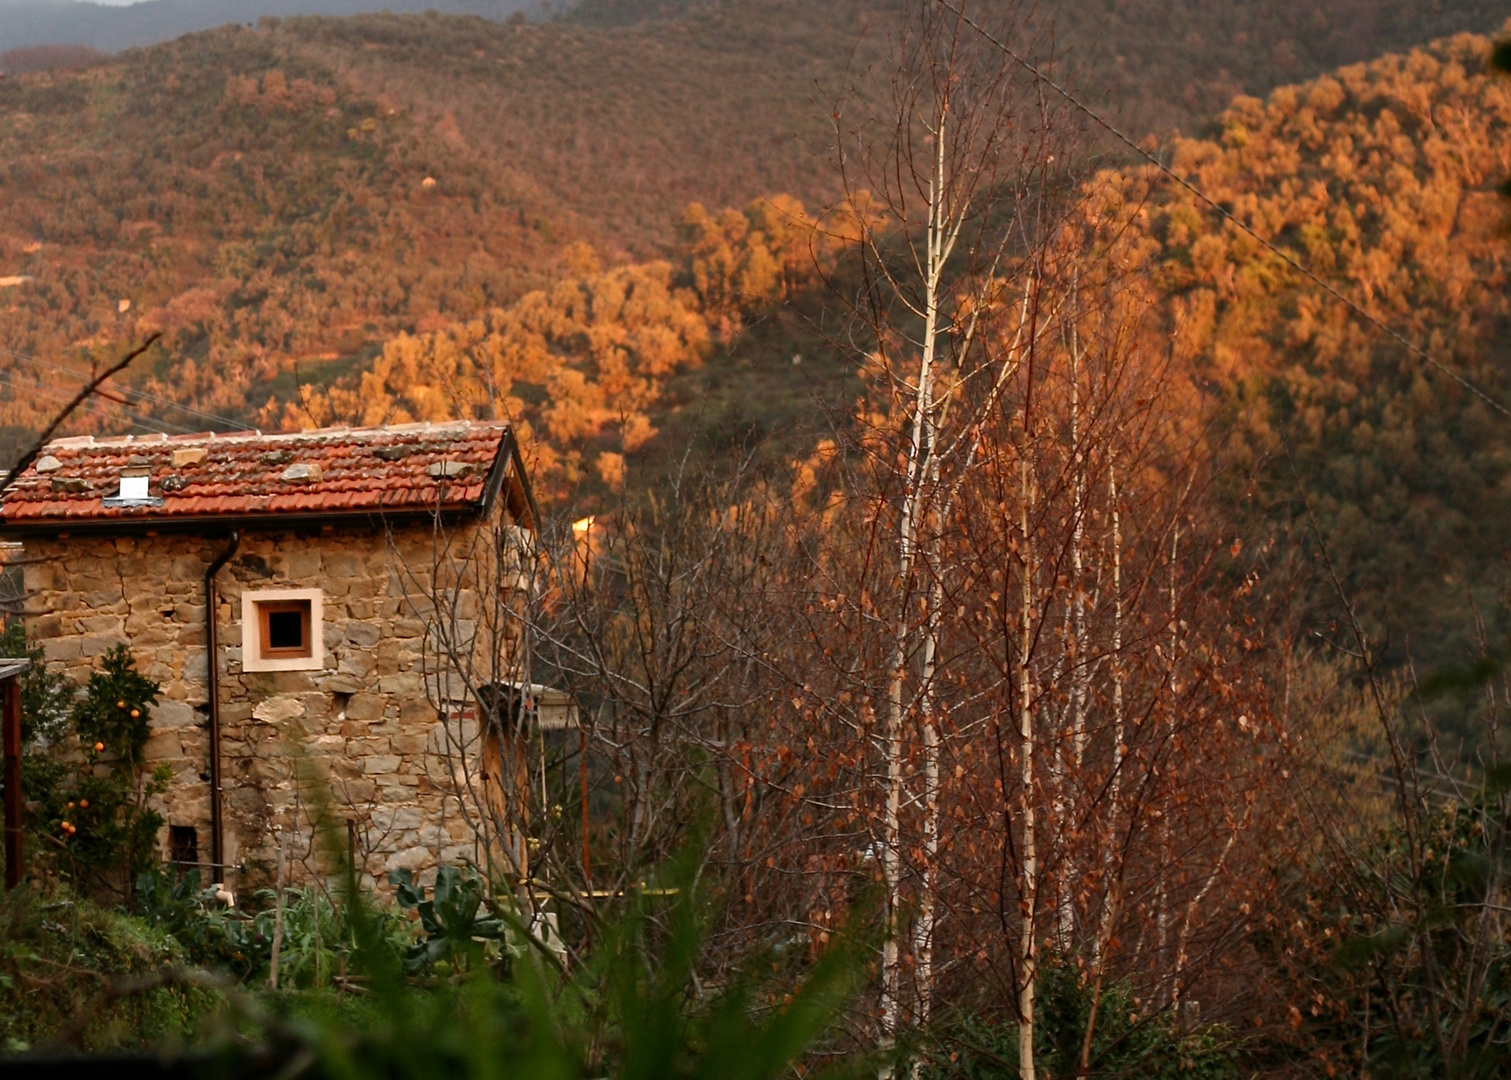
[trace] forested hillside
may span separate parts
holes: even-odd
[[[251,422],[273,394],[289,395],[295,381],[359,365],[397,333],[423,331],[490,309],[561,273],[562,253],[576,239],[589,239],[613,261],[669,240],[677,213],[694,197],[717,203],[766,191],[826,188],[823,164],[792,145],[813,71],[772,44],[738,71],[725,70],[736,41],[630,40],[576,26],[507,25],[438,17],[305,20],[257,31],[227,28],[126,55],[112,65],[14,78],[0,85],[4,217],[0,238],[0,343],[51,363],[76,362],[153,328],[167,332],[149,390]],[[21,392],[0,410],[15,431],[37,422],[51,402]],[[53,387],[59,381],[43,369],[16,361],[7,376],[15,384]],[[819,21],[830,56],[849,39],[849,23]],[[680,105],[699,98],[702,120],[679,117]],[[790,49],[814,46],[796,29],[782,36]],[[432,67],[443,56],[453,76],[437,86]],[[648,112],[633,94],[637,87],[660,104]],[[455,107],[437,106],[445,87],[454,87]],[[671,87],[654,84],[658,73],[675,71]],[[625,93],[601,92],[617,80]]]
[[[163,389],[202,408],[246,414],[253,388],[298,364],[357,357],[369,342],[449,313],[452,318],[512,297],[546,261],[548,223],[538,198],[456,154],[445,140],[397,117],[393,106],[355,92],[327,69],[275,51],[258,34],[224,31],[133,55],[123,65],[66,76],[38,76],[7,85],[5,215],[0,253],[11,286],[0,293],[0,336],[6,347],[55,363],[107,349],[151,328],[165,331],[167,347],[158,357]],[[47,404],[17,393],[5,420],[31,424]],[[43,370],[16,363],[10,377],[51,383]]]
[[[428,10],[503,18],[518,10],[538,10],[539,4],[527,0],[403,0],[145,0],[127,4],[91,2],[87,0],[0,0],[0,52],[44,45],[84,45],[107,51],[154,44],[192,32],[232,22],[250,24],[262,17],[295,14],[347,15],[365,12],[385,11],[421,13]],[[0,71],[7,66],[0,57]]]
[[[1218,119],[1214,138],[1175,140],[1172,163],[1246,224],[1428,352],[1439,368],[1409,352],[1167,178],[1147,168],[1102,171],[1085,185],[1085,220],[1138,275],[1163,316],[1152,352],[1167,352],[1208,391],[1216,411],[1213,434],[1235,527],[1282,540],[1273,559],[1330,558],[1345,589],[1395,663],[1413,657],[1430,669],[1462,662],[1476,650],[1475,610],[1486,635],[1498,634],[1511,438],[1493,403],[1511,402],[1507,373],[1506,212],[1497,188],[1511,173],[1511,85],[1484,72],[1490,39],[1464,35],[1275,91],[1265,100],[1241,96]],[[303,392],[319,419],[389,420],[487,414],[498,399],[533,429],[549,481],[619,476],[624,452],[673,454],[688,443],[743,433],[772,438],[792,452],[791,424],[824,401],[837,416],[856,387],[818,330],[824,305],[802,237],[812,213],[790,199],[752,203],[744,213],[686,217],[670,262],[604,272],[590,259],[517,307],[391,342],[373,368]],[[1341,599],[1319,586],[1306,604],[1330,611]]]
[[[1506,577],[1504,534],[1511,517],[1507,483],[1511,452],[1508,330],[1506,207],[1496,188],[1511,174],[1511,85],[1484,72],[1490,41],[1466,35],[1278,90],[1265,101],[1240,97],[1220,118],[1217,138],[1175,142],[1173,165],[1251,228],[1430,354],[1432,363],[1415,356],[1180,188],[1144,171],[1104,173],[1089,212],[1102,230],[1129,228],[1118,241],[1149,252],[1174,353],[1193,365],[1224,402],[1234,429],[1234,479],[1246,478],[1245,463],[1258,469],[1256,487],[1232,495],[1289,531],[1277,557],[1329,558],[1339,569],[1347,601],[1368,616],[1369,628],[1397,662],[1413,656],[1427,670],[1474,655],[1477,631],[1497,639]],[[1329,595],[1324,606],[1341,612],[1345,597]]]
[[[669,255],[686,205],[741,206],[772,192],[789,193],[814,210],[837,192],[825,131],[833,100],[876,93],[889,9],[875,0],[816,5],[784,0],[722,4],[590,0],[556,23],[533,24],[436,15],[305,18],[204,32],[91,67],[14,76],[0,84],[0,345],[50,364],[82,364],[153,328],[166,331],[163,348],[133,376],[144,389],[244,423],[282,414],[299,381],[319,385],[366,366],[396,334],[429,332],[511,302],[532,288],[573,275],[563,256],[574,241],[588,242],[605,266]],[[1207,111],[1240,89],[1253,91],[1466,25],[1490,29],[1493,5],[1477,1],[1301,4],[1256,1],[1219,6],[1129,0],[1100,9],[1068,8],[1040,27],[1059,41],[1064,73],[1136,131],[1199,126]],[[9,386],[0,417],[14,438],[39,420],[70,378],[7,355],[0,363]],[[204,418],[142,406],[179,426],[204,427]],[[92,422],[115,428],[131,422],[117,411]]]

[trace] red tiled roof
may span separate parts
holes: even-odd
[[[479,508],[507,443],[508,427],[502,423],[456,423],[440,425],[420,424],[360,429],[336,428],[288,434],[242,433],[69,438],[52,441],[0,500],[0,527],[76,523],[135,522],[220,516],[349,513],[366,514]],[[149,476],[147,502],[118,501],[123,473]]]

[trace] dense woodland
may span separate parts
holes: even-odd
[[[100,65],[13,77],[2,86],[5,220],[0,229],[0,280],[25,279],[0,291],[4,346],[50,363],[81,365],[149,328],[168,332],[154,370],[138,372],[141,390],[246,424],[282,416],[300,381],[320,385],[368,364],[389,339],[473,318],[571,273],[570,244],[588,242],[605,265],[676,256],[677,222],[694,201],[715,210],[786,192],[816,213],[839,195],[824,118],[839,99],[873,100],[885,83],[886,9],[866,4],[659,5],[586,3],[554,23],[494,23],[467,17],[403,16],[278,20],[197,34]],[[1308,5],[1305,21],[1266,5],[1114,4],[1100,21],[1066,10],[1029,28],[1034,40],[1057,40],[1063,73],[1134,132],[1200,129],[1233,92],[1254,92],[1456,29],[1494,29],[1489,6],[1459,5]],[[5,378],[57,393],[57,374],[7,357]],[[6,407],[12,432],[35,422],[48,399],[26,394]],[[1272,19],[1307,31],[1269,42],[1261,28]],[[162,421],[203,428],[204,418],[169,410]]]
[[[507,417],[523,435],[542,508],[540,582],[489,634],[531,642],[529,678],[568,690],[592,717],[579,748],[540,741],[539,806],[476,809],[484,830],[530,829],[523,866],[481,866],[498,920],[453,933],[399,918],[372,941],[360,907],[329,906],[344,982],[312,886],[295,905],[315,928],[301,985],[359,994],[404,966],[433,1002],[487,968],[514,989],[442,1011],[525,1056],[545,1013],[503,922],[561,915],[565,985],[583,1006],[548,1023],[563,1075],[634,1075],[641,990],[677,1013],[688,1076],[749,1038],[772,1075],[838,1057],[914,1076],[1500,1076],[1511,1062],[1511,947],[1502,902],[1511,810],[1505,740],[1511,378],[1507,365],[1511,56],[1486,4],[1108,4],[1101,23],[979,4],[981,23],[1037,62],[1022,66],[947,6],[587,2],[552,22],[378,16],[227,27],[81,67],[62,63],[0,81],[0,418],[13,445],[37,428],[84,371],[152,330],[163,342],[72,426],[83,431],[279,428]],[[277,986],[260,913],[227,913],[104,843],[88,883],[60,854],[41,873],[132,908],[189,960]],[[26,707],[59,746],[106,723],[70,692],[36,675]],[[1044,81],[1048,72],[1105,106],[1151,156],[1120,143]],[[614,906],[656,880],[707,908]],[[123,754],[108,776],[123,808],[153,782]],[[71,787],[61,770],[35,825],[56,835]],[[673,958],[627,975],[616,965],[647,940]],[[449,903],[482,904],[482,878],[457,876]],[[123,655],[107,673],[151,706]],[[416,909],[425,887],[404,881],[398,903]],[[40,915],[0,910],[24,935]]]

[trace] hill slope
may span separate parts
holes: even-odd
[[[288,19],[275,28],[213,30],[125,54],[90,70],[41,72],[0,82],[0,298],[0,345],[53,364],[85,361],[152,327],[168,332],[148,390],[245,422],[293,395],[296,382],[321,383],[368,365],[390,338],[466,320],[560,277],[570,241],[587,241],[610,263],[665,254],[685,204],[736,205],[782,190],[814,207],[833,195],[833,173],[823,149],[828,100],[844,88],[873,92],[892,7],[880,0],[697,2],[592,0],[558,23],[521,25],[445,15]],[[1235,87],[1253,90],[1440,29],[1484,24],[1495,5],[1476,0],[1322,0],[1240,0],[1220,6],[1194,0],[1119,0],[1093,12],[1085,4],[1066,9],[1060,35],[1089,91],[1099,87],[1130,124],[1191,123],[1210,99]],[[36,424],[70,379],[24,361],[0,358],[0,421],[15,433]],[[186,427],[204,421],[169,411],[160,418]]]
[[[1088,214],[1135,251],[1144,247],[1166,317],[1159,347],[1173,348],[1222,398],[1244,464],[1260,482],[1233,490],[1235,514],[1282,541],[1270,561],[1303,565],[1325,554],[1339,570],[1344,593],[1395,664],[1414,659],[1423,671],[1472,660],[1482,631],[1493,648],[1507,631],[1505,534],[1511,526],[1511,420],[1500,409],[1511,408],[1511,310],[1507,208],[1497,189],[1511,173],[1511,80],[1485,74],[1489,39],[1465,35],[1275,91],[1267,100],[1240,98],[1220,117],[1217,137],[1176,142],[1173,163],[1246,224],[1429,353],[1437,366],[1413,355],[1174,184],[1144,170],[1101,175]],[[1348,637],[1339,597],[1327,586],[1313,598],[1326,636]]]

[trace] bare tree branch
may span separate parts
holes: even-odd
[[[27,451],[22,455],[0,483],[0,497],[4,494],[16,480],[37,457],[56,431],[82,403],[98,391],[107,380],[127,367],[136,359],[145,353],[161,336],[161,332],[154,332],[139,345],[101,373],[93,377],[57,415]]]

